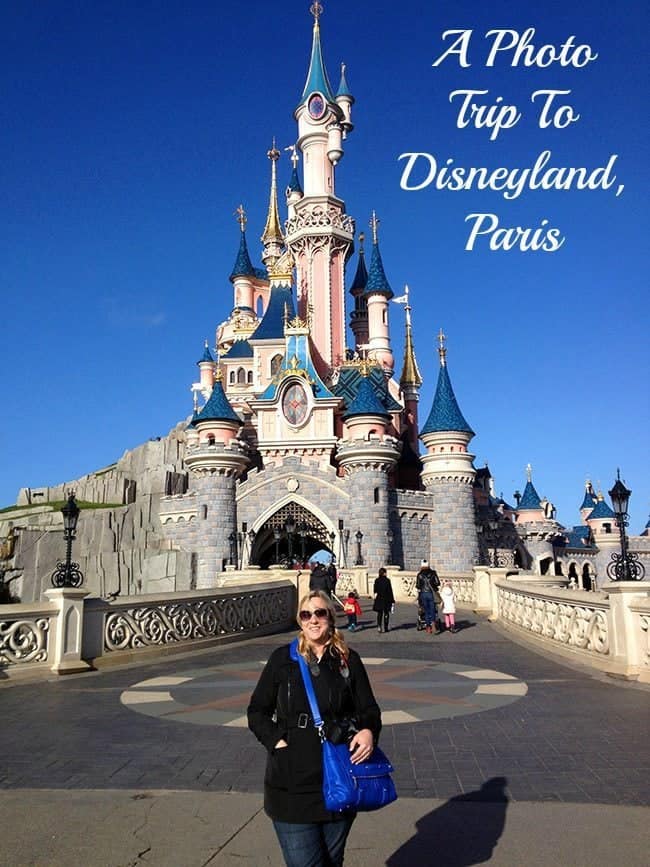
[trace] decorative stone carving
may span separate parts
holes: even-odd
[[[0,664],[15,664],[47,661],[48,655],[47,643],[50,624],[48,618],[37,618],[33,620],[21,620],[0,622]]]

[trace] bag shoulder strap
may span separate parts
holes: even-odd
[[[298,662],[314,723],[322,740],[324,736],[323,732],[324,728],[322,719],[314,690],[310,671],[303,657],[298,651],[298,640],[294,639],[290,645],[290,655],[291,659]]]

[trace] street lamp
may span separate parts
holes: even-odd
[[[281,536],[281,532],[279,528],[275,527],[273,530],[273,532],[275,543],[275,563],[279,565],[279,544]]]
[[[386,534],[389,546],[389,562],[392,563],[393,561],[393,548],[394,534],[393,530],[389,528]]]
[[[288,547],[288,557],[290,568],[293,564],[293,537],[296,527],[296,522],[290,515],[285,521],[285,530],[287,535]]]
[[[620,478],[620,470],[617,470],[617,479],[612,489],[608,492],[612,503],[617,525],[620,532],[621,553],[613,552],[607,568],[607,574],[611,581],[623,581],[642,580],[645,575],[645,569],[635,552],[628,551],[625,528],[628,524],[628,506],[631,490],[627,489]]]
[[[64,529],[64,539],[66,543],[66,559],[64,563],[59,561],[51,577],[52,585],[57,588],[63,588],[79,587],[83,582],[83,575],[79,568],[79,564],[71,561],[72,547],[72,542],[76,536],[76,528],[80,510],[74,498],[74,491],[70,491],[66,502],[62,509]]]
[[[363,561],[362,550],[362,544],[363,534],[360,529],[355,533],[355,537],[357,545],[357,557],[355,563],[356,566],[364,565]]]

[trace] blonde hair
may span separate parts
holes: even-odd
[[[346,661],[348,656],[348,649],[343,635],[336,627],[336,612],[333,601],[323,590],[313,590],[304,596],[300,601],[296,618],[297,624],[301,626],[299,613],[310,600],[317,599],[321,602],[323,607],[328,611],[329,638],[325,646],[330,649],[330,652],[334,651]],[[305,635],[301,627],[298,638],[298,652],[308,661],[310,657],[310,649]]]

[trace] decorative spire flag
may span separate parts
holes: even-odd
[[[390,299],[395,303],[408,305],[409,301],[409,288],[407,284],[405,284],[405,291],[403,295]]]

